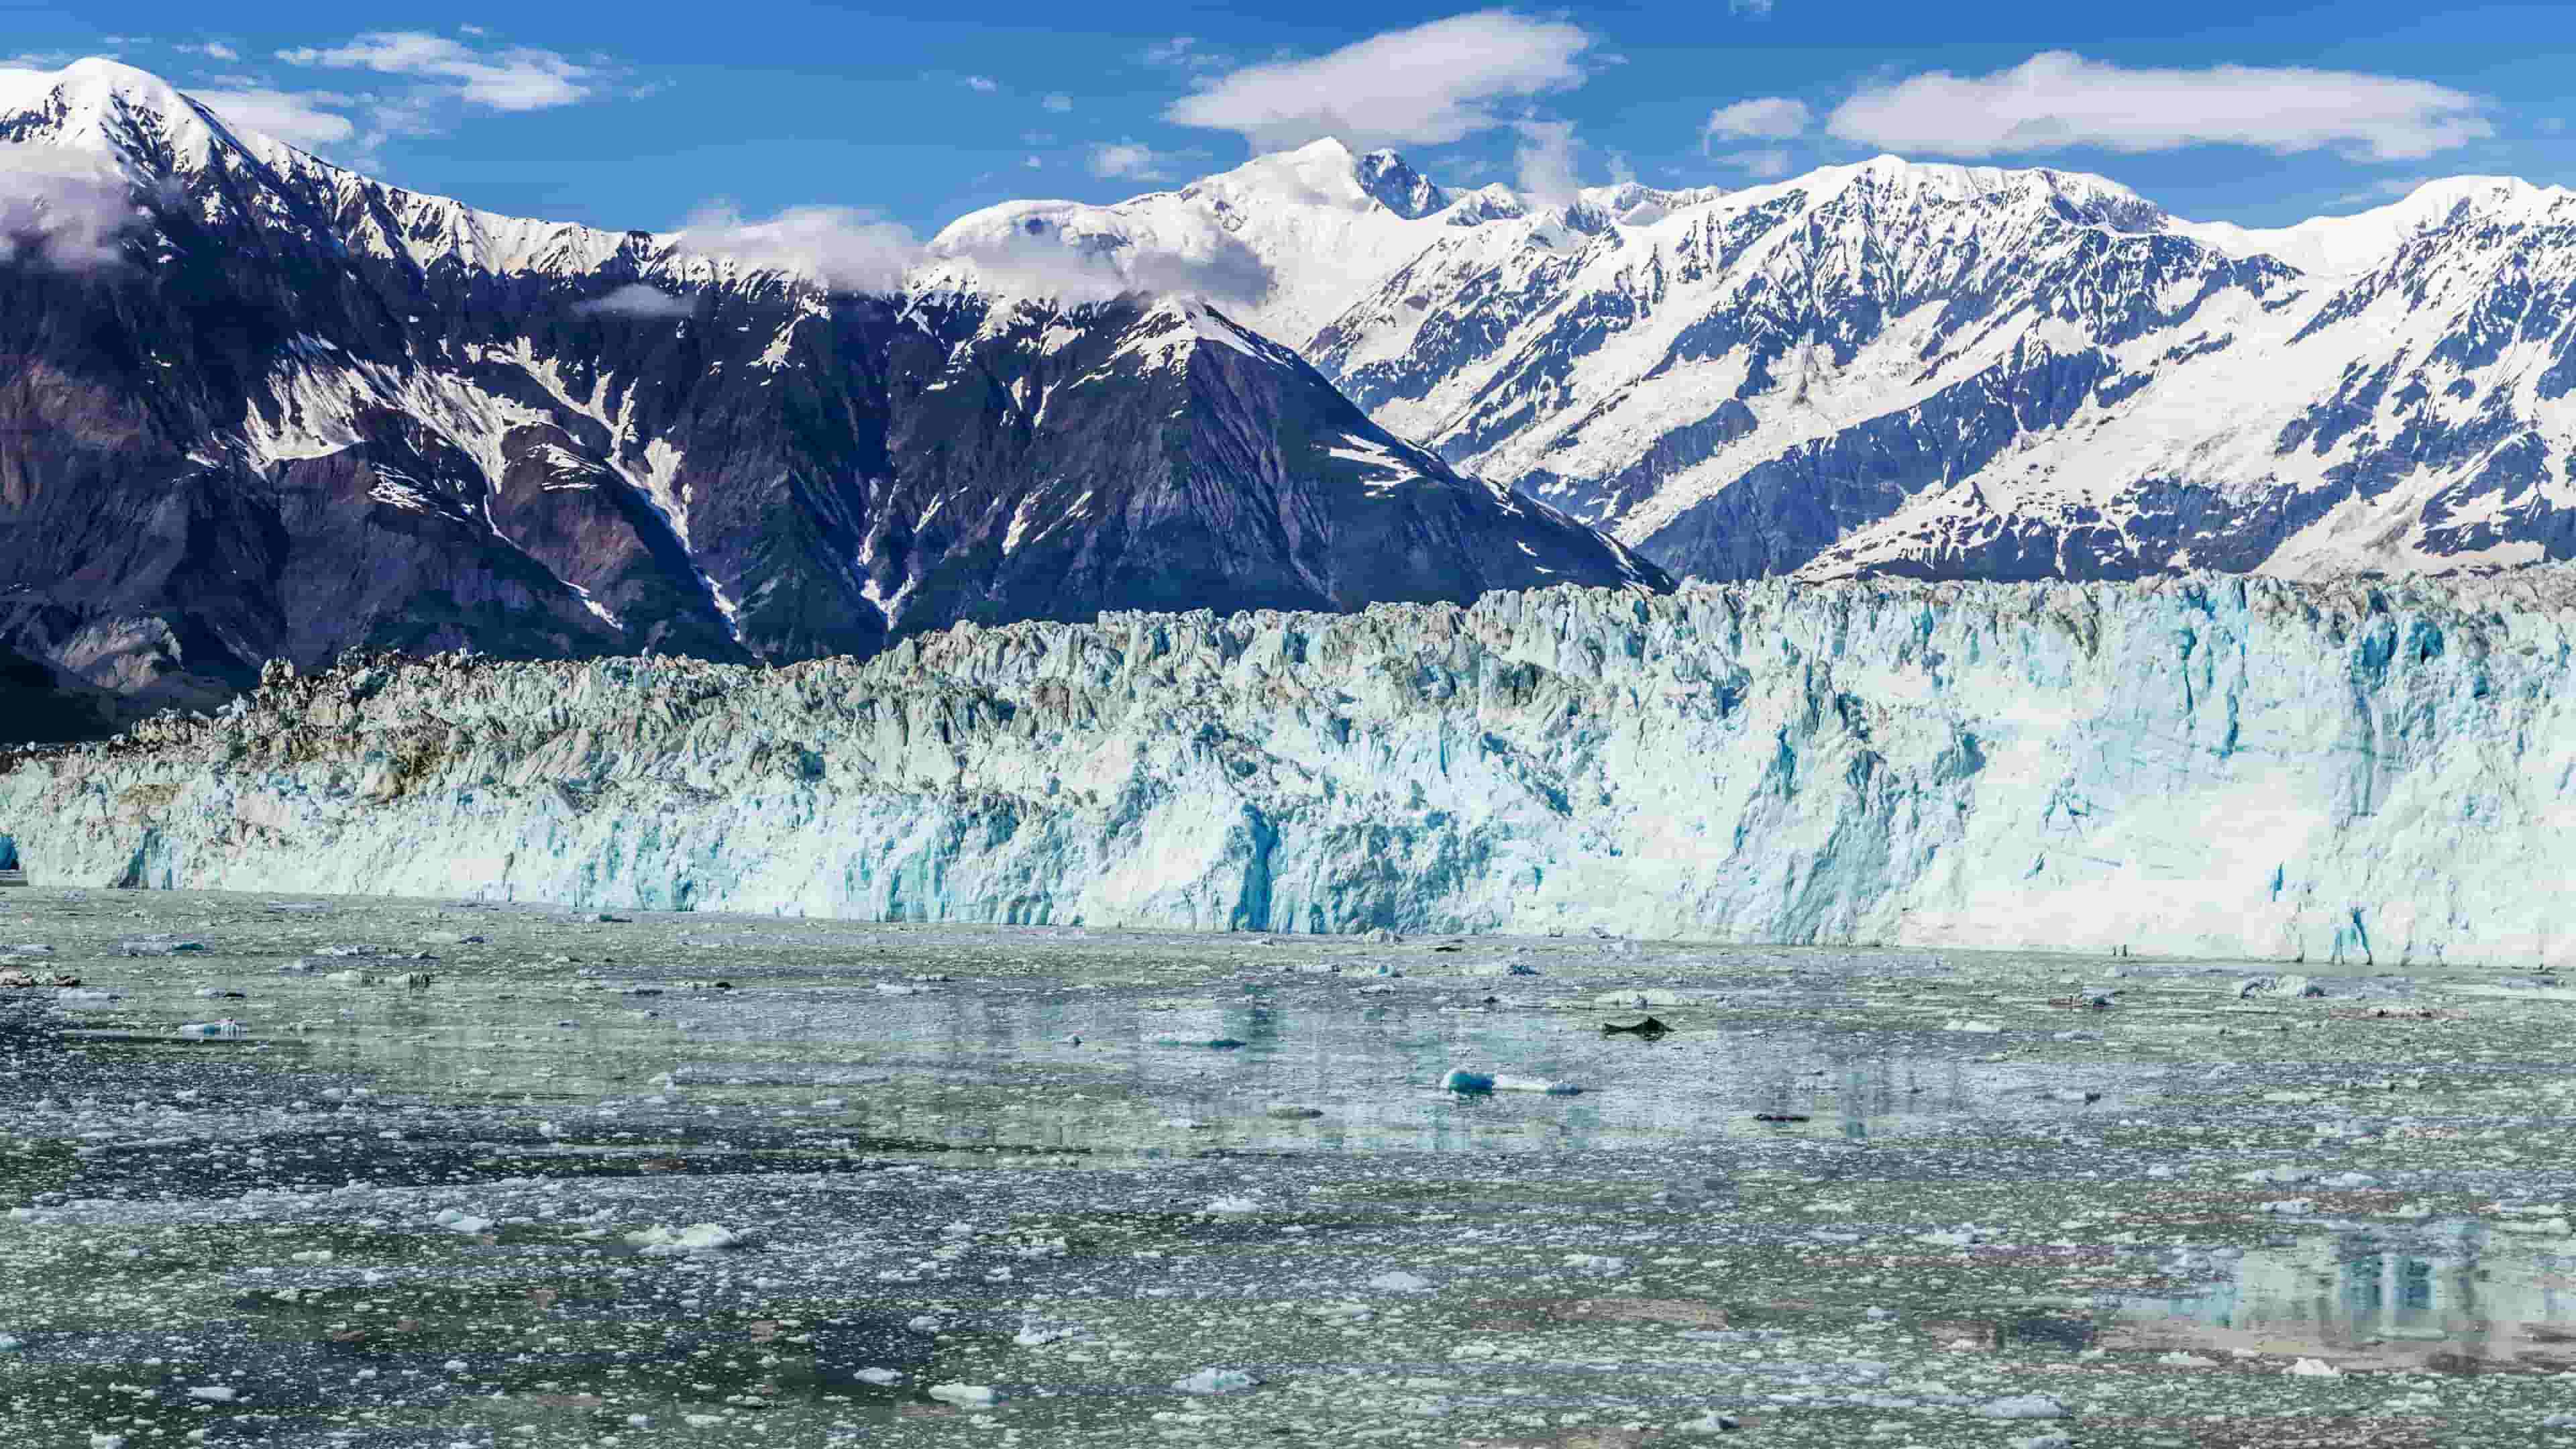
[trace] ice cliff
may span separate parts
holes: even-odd
[[[544,663],[374,661],[305,677],[280,668],[222,718],[157,720],[116,741],[0,759],[0,810],[38,883],[387,893],[890,918],[1316,932],[1586,929],[1738,940],[2108,949],[2397,965],[2416,959],[2576,963],[2563,885],[2576,858],[2576,571],[2552,567],[2481,578],[2325,585],[2205,575],[2121,583],[1754,582],[1657,597],[1571,588],[1358,614],[1109,615],[1096,625],[967,626],[902,642],[883,656],[764,669],[663,658]]]

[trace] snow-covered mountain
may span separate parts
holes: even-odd
[[[2451,570],[2576,556],[2576,194],[2493,177],[2432,182],[2394,206],[2267,232],[2180,220],[2109,180],[2059,171],[1920,165],[1886,157],[1734,192],[1603,189],[1560,211],[1529,207],[1499,188],[1457,197],[1424,180],[1388,206],[1363,181],[1410,167],[1322,142],[1179,189],[1078,213],[1089,244],[1144,270],[1184,234],[1230,250],[1229,275],[1268,281],[1244,305],[1387,425],[1469,470],[1552,500],[1678,571],[1714,578],[1883,572],[1993,578],[2123,576],[2200,567],[2303,575]],[[951,229],[954,240],[1036,215],[1039,205],[994,208]]]
[[[19,660],[143,702],[209,703],[245,683],[273,656],[318,664],[348,647],[446,648],[545,658],[652,650],[740,660],[874,653],[896,638],[961,622],[1091,618],[1105,608],[1351,608],[1375,600],[1471,599],[1484,590],[1573,582],[1667,588],[1661,573],[1547,506],[1473,480],[1374,425],[1297,356],[1204,302],[1106,289],[1026,298],[938,283],[888,295],[837,290],[809,272],[661,236],[495,216],[370,180],[224,122],[148,73],[85,60],[0,94],[0,640]]]

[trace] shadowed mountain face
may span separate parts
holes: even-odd
[[[679,250],[671,239],[499,218],[374,183],[260,137],[233,132],[149,75],[85,61],[0,107],[0,137],[30,202],[4,211],[17,234],[0,254],[0,632],[11,688],[81,718],[106,690],[131,709],[215,703],[251,680],[268,657],[316,664],[354,646],[554,658],[650,651],[739,660],[873,653],[898,637],[967,620],[1087,619],[1112,608],[1354,608],[1376,600],[1471,600],[1484,590],[1573,583],[1670,587],[1660,572],[1548,507],[1466,478],[1376,427],[1304,362],[1202,306],[1131,296],[1079,305],[998,302],[969,290],[899,298],[853,294]]]

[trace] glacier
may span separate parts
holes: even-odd
[[[370,893],[888,919],[1298,932],[1606,932],[1725,941],[2069,949],[2401,966],[2412,961],[2576,964],[2560,891],[2576,829],[2576,570],[2549,566],[2483,576],[2318,582],[2202,574],[2123,582],[1753,581],[1657,596],[1583,587],[1489,594],[1474,605],[1377,605],[1361,613],[1109,614],[1093,624],[967,625],[902,641],[881,656],[764,668],[654,656],[567,663],[353,657],[317,674],[272,664],[258,689],[214,717],[165,714],[112,741],[0,757],[0,813],[39,884]]]

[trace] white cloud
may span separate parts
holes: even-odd
[[[1782,148],[1759,148],[1721,154],[1715,158],[1722,165],[1741,170],[1760,178],[1775,178],[1787,175],[1793,166],[1790,153]]]
[[[572,310],[583,314],[602,314],[640,319],[661,319],[685,317],[692,314],[694,307],[690,300],[642,283],[630,283],[615,289],[604,296],[575,304]]]
[[[1039,157],[1033,154],[1024,157],[1024,168],[1029,169],[1041,169],[1043,164]]]
[[[765,220],[748,221],[726,204],[702,210],[681,233],[676,244],[683,250],[728,257],[756,268],[791,270],[818,278],[835,291],[883,293],[899,289],[904,271],[922,256],[922,248],[909,229],[870,209],[830,206],[793,207]]]
[[[1358,149],[1394,144],[1446,144],[1512,120],[1495,105],[1579,84],[1585,77],[1575,61],[1595,38],[1570,22],[1529,18],[1506,10],[1487,10],[1380,34],[1316,58],[1281,60],[1249,66],[1214,79],[1205,89],[1174,102],[1163,115],[1174,123],[1240,132],[1256,149],[1280,149],[1331,135]]]
[[[336,109],[353,105],[352,97],[332,92],[287,92],[257,87],[223,90],[192,90],[189,95],[216,113],[228,126],[263,134],[309,152],[349,142],[357,133],[356,123]]]
[[[1159,153],[1147,146],[1129,139],[1116,143],[1095,144],[1088,149],[1087,168],[1093,176],[1108,179],[1159,181],[1171,179],[1173,168],[1180,160],[1169,153]]]
[[[1097,302],[1128,293],[1194,296],[1222,302],[1253,302],[1269,292],[1274,278],[1267,264],[1232,234],[1213,226],[1200,235],[1139,240],[1113,224],[1104,226],[1108,213],[1070,203],[1037,203],[1014,209],[1009,225],[950,231],[933,248],[937,259],[966,264],[984,287],[1003,297],[1048,298],[1067,305]]]
[[[209,41],[196,44],[183,43],[175,47],[181,52],[199,55],[212,60],[234,63],[240,59],[239,53],[228,45],[218,42]]]
[[[1223,52],[1206,50],[1195,36],[1177,36],[1150,45],[1135,58],[1143,64],[1195,72],[1228,68],[1234,64],[1233,57]]]
[[[999,83],[991,77],[980,75],[969,75],[963,78],[963,83],[970,89],[980,93],[993,93],[999,89]]]
[[[1730,12],[1736,14],[1758,19],[1768,18],[1774,10],[1774,0],[1728,0]]]
[[[2198,70],[2128,68],[2066,52],[2046,52],[2008,70],[1976,78],[1936,70],[1865,89],[1838,107],[1827,124],[1834,137],[1869,145],[1971,157],[2093,146],[2124,152],[2148,152],[2208,143],[2250,146],[2282,153],[2336,147],[2383,160],[2415,159],[2494,134],[2482,98],[2424,81],[2351,72],[2224,65]]]
[[[0,144],[0,261],[16,261],[29,255],[68,269],[89,270],[118,264],[117,235],[140,219],[126,182],[79,155],[46,147]]]
[[[1070,113],[1074,108],[1073,100],[1067,93],[1055,92],[1042,97],[1041,104],[1045,110],[1055,113]]]
[[[1785,139],[1804,133],[1813,115],[1805,102],[1783,97],[1763,97],[1736,102],[1712,111],[1704,127],[1703,137],[1710,140]]]
[[[1540,205],[1553,208],[1571,205],[1578,197],[1580,183],[1576,175],[1574,123],[1563,121],[1522,121],[1516,126],[1520,139],[1515,154],[1518,188],[1524,196]]]
[[[365,70],[447,82],[458,99],[500,111],[528,111],[573,103],[588,96],[598,71],[551,51],[518,46],[489,52],[475,50],[451,38],[416,32],[372,32],[339,47],[279,50],[276,57],[291,64]]]

